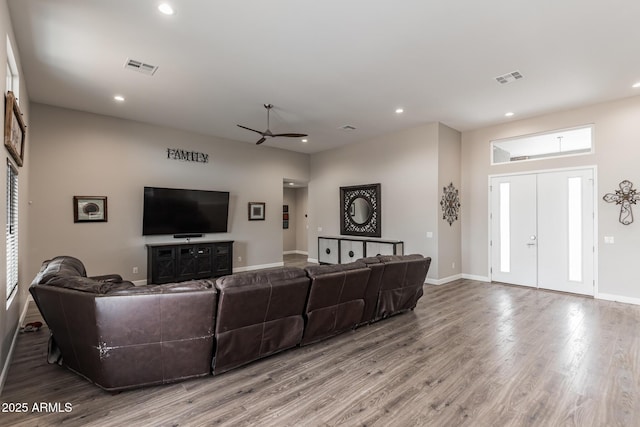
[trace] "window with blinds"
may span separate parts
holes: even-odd
[[[11,297],[18,284],[18,173],[16,168],[7,160],[7,205],[6,254],[7,264],[6,268],[7,274],[7,300]]]

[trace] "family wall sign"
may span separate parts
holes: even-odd
[[[205,153],[180,149],[171,148],[167,148],[167,159],[185,161],[189,162],[204,163],[209,163],[209,154]]]

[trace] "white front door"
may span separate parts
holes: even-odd
[[[491,274],[494,281],[590,295],[594,295],[594,204],[593,169],[553,172],[497,177],[491,178]]]
[[[492,227],[491,247],[492,259],[492,280],[513,284],[537,287],[537,251],[536,242],[537,236],[536,213],[536,175],[516,175],[504,177],[496,177],[491,179],[492,207],[491,221]]]
[[[538,175],[538,262],[540,267],[538,273],[538,284],[540,288],[590,295],[594,295],[594,203],[593,170],[584,170],[553,172]]]

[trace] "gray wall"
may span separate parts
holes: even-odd
[[[338,236],[340,231],[339,212],[340,186],[380,183],[382,204],[382,238],[405,241],[405,253],[420,253],[434,258],[428,277],[433,281],[451,275],[450,260],[460,259],[460,247],[454,231],[449,231],[440,239],[441,214],[439,202],[442,190],[440,180],[454,180],[459,174],[459,159],[454,157],[460,143],[460,135],[455,131],[437,123],[433,123],[386,135],[358,144],[313,155],[311,159],[311,179],[309,185],[309,238],[310,258],[317,259],[317,236]],[[444,274],[439,272],[438,251],[439,238],[443,243],[443,249],[447,254],[448,268]],[[438,153],[441,149],[447,153],[440,162]],[[440,178],[439,169],[447,169]],[[433,238],[427,238],[427,232],[433,233]]]
[[[142,237],[143,186],[151,186],[230,191],[229,233],[205,235],[205,239],[234,239],[234,270],[241,270],[282,263],[282,233],[283,177],[308,181],[308,155],[240,142],[234,142],[166,128],[33,103],[31,132],[32,170],[28,226],[31,232],[29,243],[30,278],[36,273],[42,260],[61,254],[74,255],[83,260],[90,275],[117,272],[131,280],[146,280],[146,243],[175,242],[171,236]],[[74,195],[108,196],[108,223],[73,223],[72,200]],[[166,148],[179,148],[209,153],[209,164],[193,163],[167,159]],[[248,221],[248,202],[266,202],[265,221]],[[139,274],[131,273],[134,266],[139,268]]]
[[[13,53],[17,63],[20,78],[19,97],[19,104],[27,128],[24,161],[24,166],[19,168],[19,220],[19,281],[21,285],[7,305],[6,284],[6,263],[0,270],[0,368],[2,372],[0,376],[0,388],[5,381],[8,365],[8,358],[12,343],[18,329],[21,314],[27,301],[28,293],[26,284],[30,282],[26,260],[27,254],[29,230],[27,226],[27,197],[29,189],[29,173],[32,168],[30,159],[31,147],[31,126],[29,100],[25,77],[20,64],[20,56],[14,37],[6,1],[0,0],[0,60],[2,64],[0,68],[0,82],[2,93],[6,94],[6,73],[7,51],[6,34],[11,41]],[[0,229],[6,230],[6,190],[0,200]],[[0,188],[6,189],[6,169],[7,161],[3,160],[0,176]],[[0,248],[0,259],[6,259],[6,237],[3,230]],[[11,155],[2,147],[3,159],[9,159]],[[1,121],[2,135],[4,135],[4,114]],[[0,111],[4,112],[4,106]]]
[[[640,187],[640,170],[637,165],[640,154],[640,97],[632,97],[616,101],[605,103],[468,132],[462,133],[462,194],[463,206],[462,241],[463,271],[470,276],[488,278],[488,175],[538,170],[597,165],[596,193],[597,209],[597,251],[599,258],[597,269],[597,297],[636,303],[640,303],[640,290],[634,268],[638,258],[640,243],[640,206],[634,206],[636,222],[626,226],[618,223],[619,207],[602,201],[603,195],[619,188],[618,184],[625,179],[631,180],[636,188]],[[491,166],[489,154],[491,140],[582,125],[594,123],[595,154]],[[614,236],[615,244],[603,244],[604,236]]]
[[[461,133],[440,123],[438,130],[439,134],[438,167],[438,198],[433,203],[439,208],[438,231],[437,235],[438,243],[437,258],[431,262],[437,262],[440,281],[445,282],[459,278],[462,272],[461,247],[461,216],[458,214],[458,220],[450,224],[442,218],[443,211],[440,203],[444,194],[444,188],[451,184],[460,191],[461,179],[460,159],[461,151]]]

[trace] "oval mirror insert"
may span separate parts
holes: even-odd
[[[373,210],[370,201],[362,197],[358,197],[351,202],[349,210],[350,216],[353,222],[359,225],[366,224],[370,220]]]

